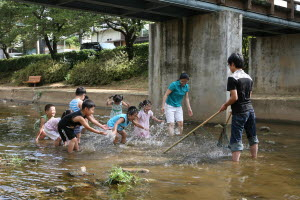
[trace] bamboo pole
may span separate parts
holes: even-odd
[[[181,139],[177,142],[175,143],[170,147],[163,152],[164,153],[168,152],[169,150],[179,143],[186,138],[196,130],[207,123],[209,121],[221,112],[222,111],[219,111],[217,112],[210,117],[201,124],[195,128],[186,135]]]

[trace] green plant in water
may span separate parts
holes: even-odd
[[[121,167],[113,167],[111,171],[108,179],[108,180],[104,183],[108,185],[119,184],[135,184],[141,179],[129,172],[125,172]]]
[[[20,157],[21,156],[16,155],[8,154],[7,154],[3,156],[2,154],[2,160],[6,161],[6,163],[11,165],[18,166],[22,165],[25,161],[25,159]]]

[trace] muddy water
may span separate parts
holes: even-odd
[[[265,125],[271,127],[271,132],[267,133],[259,132],[260,145],[259,157],[256,161],[250,160],[248,147],[242,154],[241,161],[238,165],[230,162],[230,152],[226,149],[216,147],[216,141],[221,130],[212,126],[206,127],[190,137],[166,154],[161,152],[178,140],[179,136],[171,138],[165,137],[165,125],[154,125],[151,130],[153,137],[147,140],[142,140],[129,136],[127,146],[121,145],[115,146],[111,145],[111,138],[88,133],[83,136],[81,146],[84,151],[70,155],[62,148],[54,148],[50,140],[43,141],[38,144],[34,144],[34,137],[33,124],[42,111],[42,107],[34,105],[21,105],[9,103],[0,103],[0,156],[5,154],[37,157],[40,161],[34,162],[26,162],[20,166],[0,166],[0,199],[129,199],[223,199],[300,199],[300,126],[281,124],[258,124],[258,127]],[[116,188],[111,188],[98,184],[97,180],[105,180],[112,166],[131,167],[140,167],[150,169],[150,174],[139,174],[140,177],[150,179],[145,183],[141,183],[133,187],[123,186]],[[68,177],[68,172],[80,169],[82,165],[86,167],[88,172],[96,174],[94,176],[78,177]],[[58,185],[67,186],[67,191],[63,193],[50,193],[48,189]],[[109,114],[109,110],[102,110],[96,109],[98,119],[105,122],[107,117],[100,117]],[[57,107],[57,115],[60,116],[65,107]],[[197,124],[187,124],[185,132],[192,128]],[[79,183],[88,183],[86,187],[75,187]]]

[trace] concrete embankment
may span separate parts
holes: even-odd
[[[52,103],[58,105],[67,105],[75,96],[75,92],[76,88],[60,88],[38,87],[34,88],[24,87],[0,87],[0,99],[7,100],[20,101],[31,102],[48,103]],[[148,98],[148,91],[130,90],[112,90],[104,89],[86,88],[88,97],[93,100],[98,107],[105,107],[107,98],[112,95],[119,94],[124,96],[124,100],[130,104],[136,106],[143,100]]]
[[[300,124],[300,96],[271,96],[253,95],[252,101],[255,109],[256,115],[258,120],[273,121],[277,121],[293,123]],[[6,100],[23,101],[28,102],[51,103],[63,105],[67,105],[72,98],[74,98],[76,88],[64,88],[38,87],[34,88],[26,87],[0,87],[0,99]],[[124,95],[125,101],[129,103],[136,106],[143,100],[148,98],[148,91],[134,90],[116,90],[104,89],[86,88],[89,98],[93,100],[98,107],[105,107],[107,98],[112,95],[119,94]],[[195,112],[196,112],[194,104],[192,106]]]

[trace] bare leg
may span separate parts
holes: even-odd
[[[68,152],[71,153],[74,151],[72,150],[79,150],[78,142],[76,137],[74,138],[73,139],[69,141],[68,148]]]
[[[176,124],[172,123],[169,123],[168,126],[168,130],[169,136],[174,136],[174,125]]]
[[[61,145],[61,142],[62,140],[59,136],[54,142],[54,144],[56,147]]]
[[[182,135],[183,131],[183,121],[178,121],[177,123],[178,125],[179,135]]]
[[[80,144],[81,133],[78,133],[77,136],[78,144]]]
[[[119,134],[122,136],[121,143],[124,144],[126,143],[127,133],[123,130],[118,132],[120,133]]]
[[[253,144],[255,145],[250,146],[250,152],[253,159],[256,159],[257,157],[258,148],[258,144]]]
[[[119,134],[117,132],[114,140],[113,143],[115,146],[119,141],[119,135],[118,137]]]
[[[236,151],[232,152],[232,161],[235,162],[239,162],[240,154],[241,156],[241,151]]]
[[[46,137],[46,133],[43,131],[45,130],[43,130],[40,135],[38,139],[41,140],[45,138]]]

